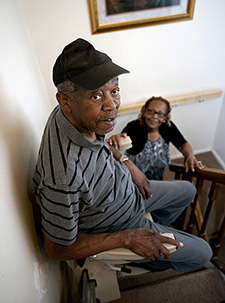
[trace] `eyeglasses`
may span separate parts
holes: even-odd
[[[162,119],[166,117],[166,114],[162,112],[158,112],[152,109],[148,109],[146,110],[149,115],[154,116],[156,113],[158,117],[158,118],[162,118]]]

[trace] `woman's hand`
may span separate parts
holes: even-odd
[[[199,162],[194,155],[191,145],[187,142],[186,141],[179,149],[179,150],[183,155],[185,158],[184,163],[185,169],[186,174],[190,168],[194,173],[196,167],[200,169],[206,168],[205,167],[200,160]]]
[[[195,171],[195,167],[200,168],[198,169],[203,169],[205,168],[205,164],[204,166],[200,160],[199,162],[193,154],[190,155],[186,158],[184,163],[185,167],[185,170],[187,173],[190,168],[193,172]]]

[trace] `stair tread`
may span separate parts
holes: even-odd
[[[215,268],[208,268],[197,271],[170,277],[157,281],[126,289],[121,290],[121,299],[111,302],[114,303],[123,303],[127,302],[132,303],[143,303],[147,302],[162,303],[190,303],[188,302],[197,303],[217,303],[225,301],[225,282],[218,270]]]

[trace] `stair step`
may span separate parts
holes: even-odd
[[[201,303],[218,303],[225,302],[225,282],[220,273],[216,268],[207,268],[209,269],[204,269],[194,272],[172,276],[158,281],[149,282],[140,286],[136,286],[126,289],[121,289],[121,299],[110,302],[113,303],[152,303]],[[152,273],[153,276],[156,273]]]

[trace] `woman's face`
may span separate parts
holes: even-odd
[[[149,130],[154,130],[158,129],[166,118],[167,116],[167,105],[162,101],[158,100],[154,100],[150,102],[145,112],[145,122],[148,129]]]

